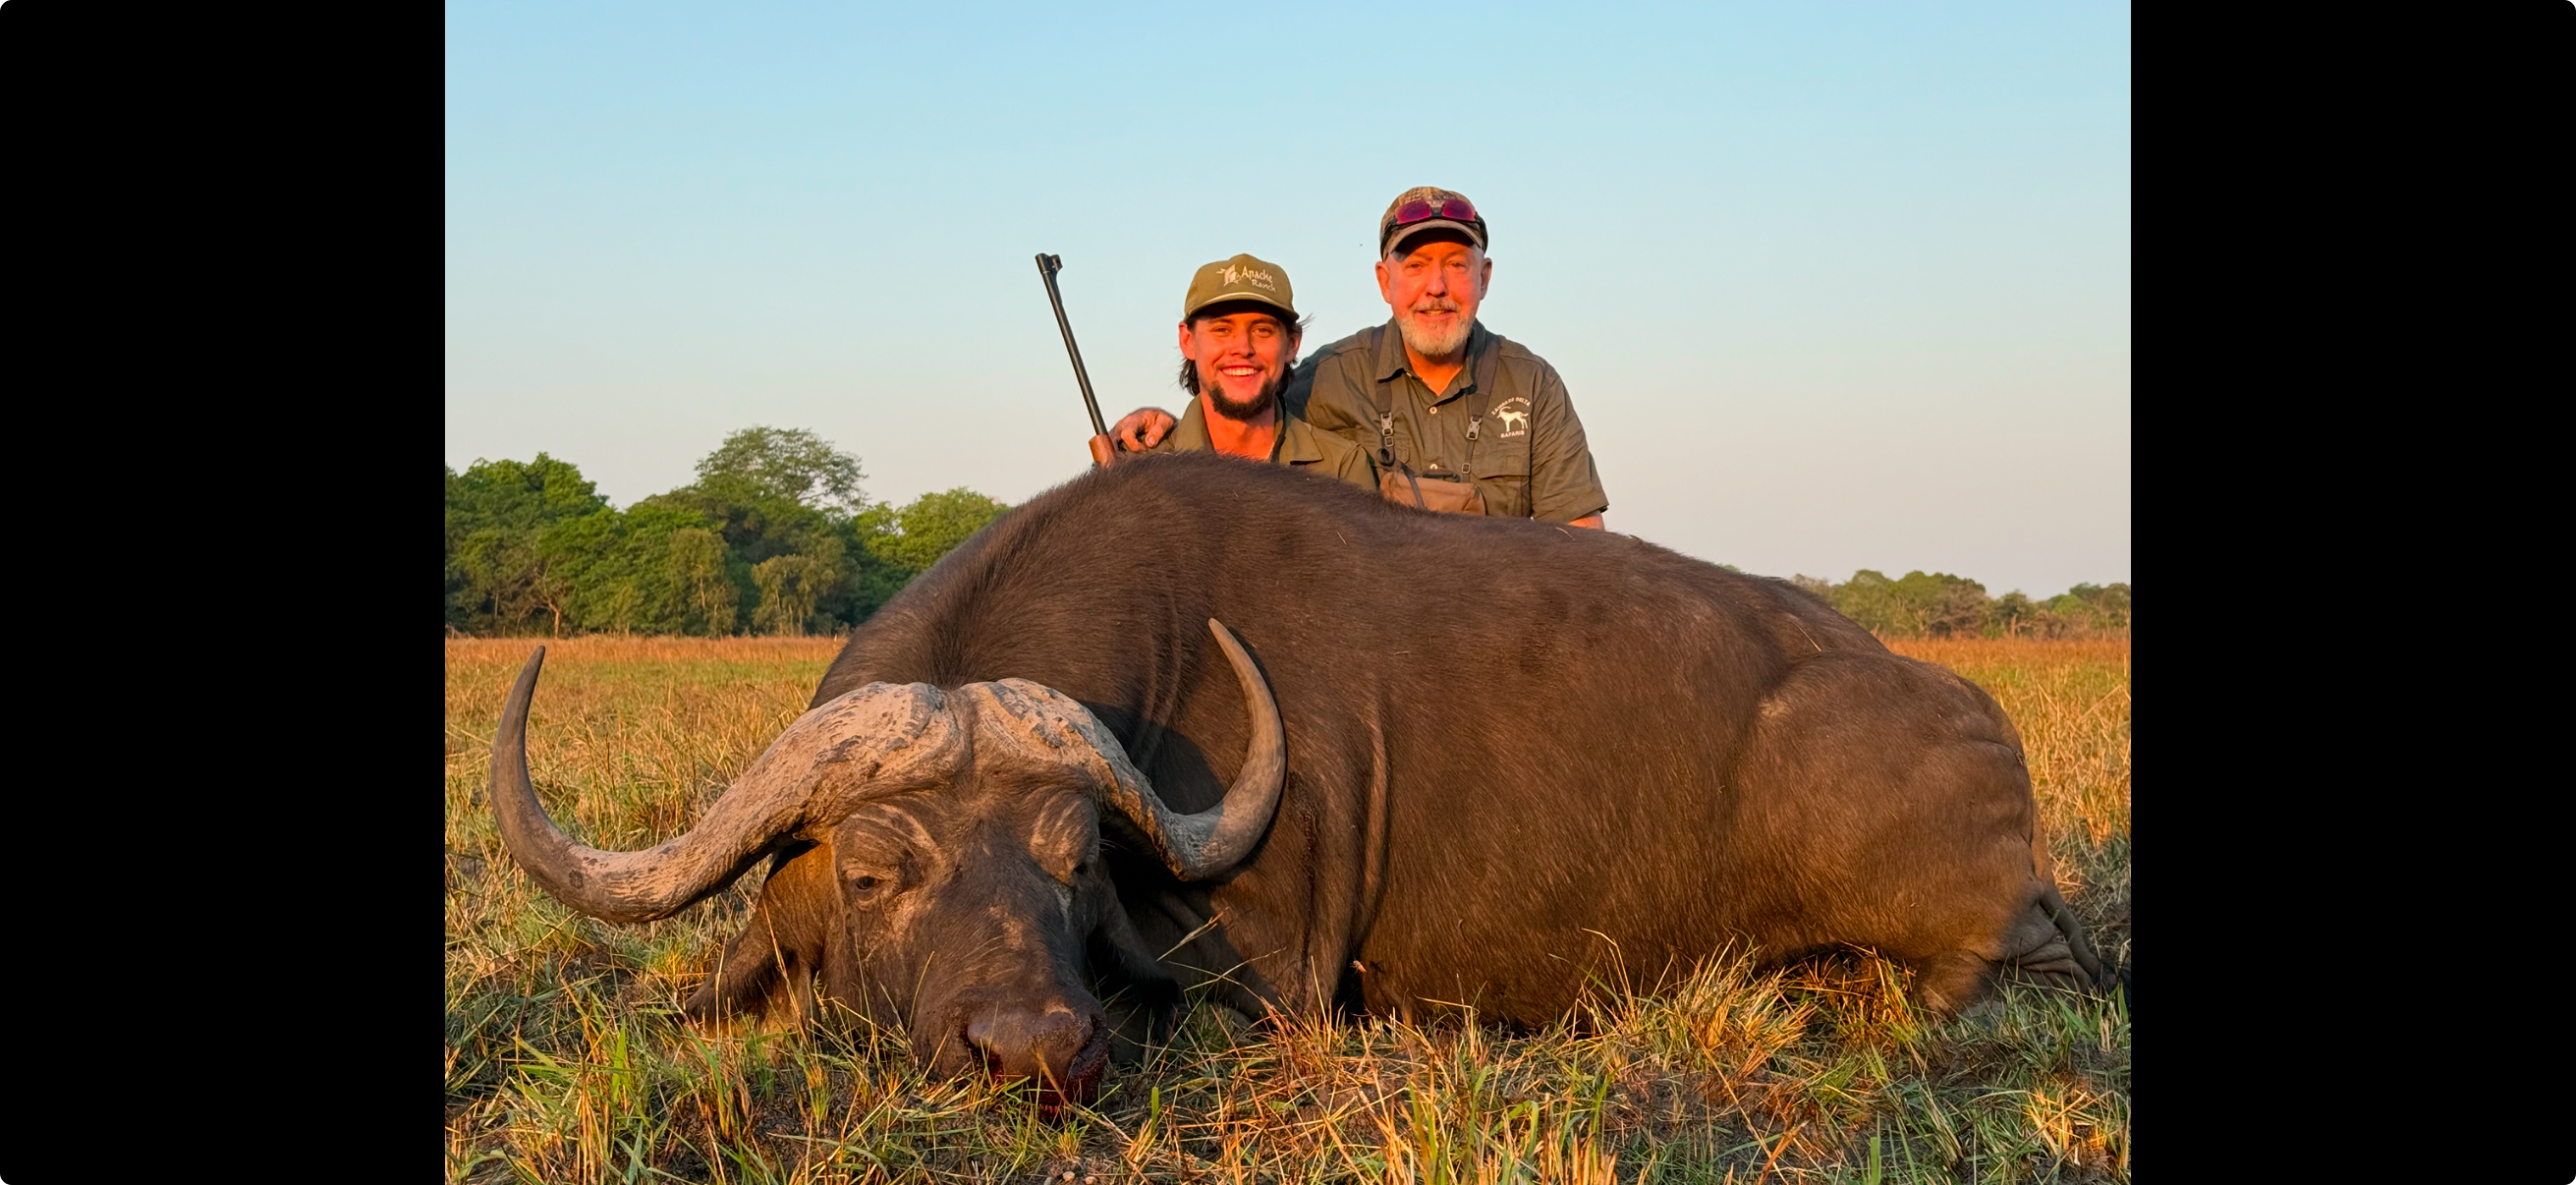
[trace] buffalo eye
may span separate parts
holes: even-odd
[[[856,878],[853,882],[854,886],[862,890],[873,889],[879,882],[879,878],[871,875],[863,875]]]

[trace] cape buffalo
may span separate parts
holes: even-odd
[[[1544,1024],[1601,975],[1644,987],[1735,940],[1777,959],[1853,945],[1908,964],[1919,1000],[1939,1011],[1965,1005],[2006,965],[2062,981],[2099,981],[2101,970],[2055,888],[2016,731],[1989,695],[1940,667],[1893,655],[1867,632],[1791,584],[1733,573],[1628,537],[1537,522],[1419,512],[1283,468],[1187,453],[1126,459],[1034,498],[943,558],[854,633],[798,721],[681,837],[644,852],[608,853],[572,844],[543,813],[527,781],[523,730],[542,650],[518,677],[497,734],[491,797],[511,853],[551,892],[579,911],[626,922],[666,916],[725,887],[765,857],[772,867],[754,914],[685,1009],[699,1019],[820,996],[905,1028],[924,1062],[1044,1079],[1048,1098],[1092,1089],[1110,1046],[1103,982],[1164,1002],[1185,982],[1249,1012],[1335,1004],[1397,1014],[1468,1003],[1489,1019]]]

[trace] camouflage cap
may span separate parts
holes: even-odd
[[[1465,233],[1477,249],[1486,250],[1488,237],[1486,225],[1469,199],[1457,192],[1430,186],[1420,186],[1405,191],[1392,202],[1381,217],[1379,254],[1384,257],[1396,244],[1398,239],[1421,231],[1438,228],[1451,228]]]
[[[1182,318],[1185,322],[1206,307],[1220,302],[1240,300],[1258,301],[1279,308],[1291,324],[1297,319],[1290,282],[1284,269],[1247,254],[1239,254],[1229,259],[1210,263],[1198,269],[1186,293]]]

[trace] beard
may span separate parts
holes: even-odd
[[[1283,367],[1280,373],[1265,380],[1255,394],[1246,400],[1238,401],[1228,395],[1223,384],[1213,374],[1202,373],[1200,386],[1214,410],[1228,419],[1243,421],[1257,417],[1274,406],[1290,372],[1289,368]]]
[[[1397,320],[1406,345],[1414,352],[1427,358],[1445,358],[1455,355],[1465,344],[1473,328],[1472,319],[1464,318],[1453,321],[1450,328],[1444,331],[1431,329],[1415,320],[1417,314],[1437,311],[1458,312],[1460,307],[1456,301],[1445,298],[1431,298],[1422,301]]]

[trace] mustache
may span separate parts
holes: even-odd
[[[1460,305],[1452,298],[1426,298],[1412,305],[1409,311],[1413,313],[1444,312],[1460,312]]]

